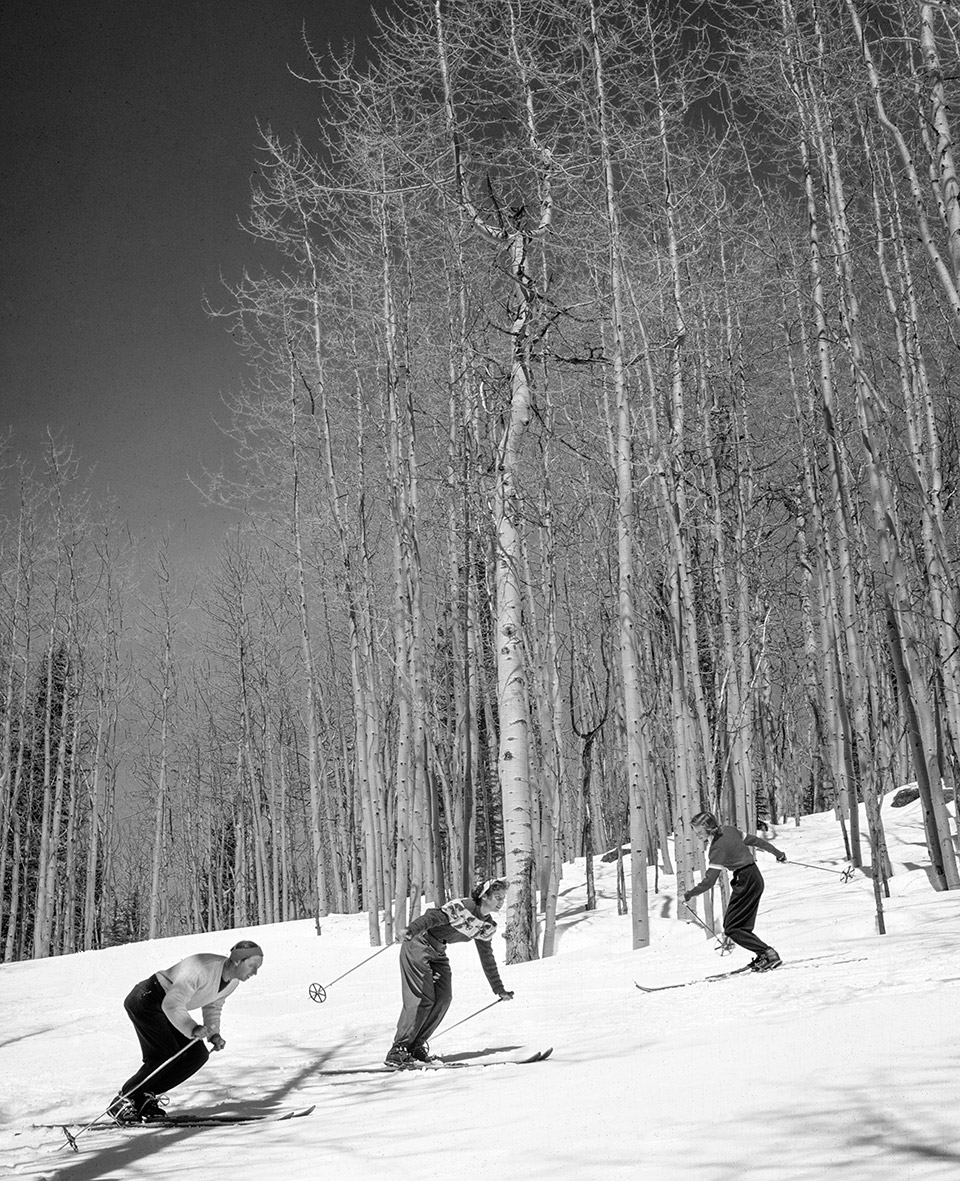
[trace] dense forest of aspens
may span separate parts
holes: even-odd
[[[339,58],[303,45],[301,86],[313,86],[318,121],[312,142],[264,128],[246,226],[276,261],[233,284],[210,309],[246,353],[248,380],[231,398],[229,432],[239,475],[211,480],[202,491],[241,519],[203,570],[188,568],[169,539],[146,545],[125,528],[122,505],[96,504],[67,440],[50,439],[40,468],[8,456],[2,474],[11,511],[0,523],[0,958],[13,961],[169,934],[364,910],[376,945],[427,901],[462,893],[478,874],[509,876],[508,956],[550,955],[563,865],[573,857],[629,853],[620,888],[636,947],[647,942],[648,867],[691,881],[703,864],[689,818],[703,807],[745,830],[835,806],[851,864],[871,864],[879,898],[888,869],[879,803],[893,786],[917,782],[936,888],[960,886],[944,796],[954,788],[960,750],[957,493],[960,439],[956,391],[960,306],[960,189],[953,133],[960,47],[956,5],[902,1],[401,0],[366,52]]]

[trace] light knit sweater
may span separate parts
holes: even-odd
[[[201,1008],[203,1022],[210,1036],[219,1033],[221,1009],[226,998],[237,988],[240,981],[233,979],[221,989],[220,985],[226,957],[213,954],[197,954],[185,958],[165,971],[155,973],[165,992],[162,1008],[169,1021],[187,1037],[192,1037],[197,1023],[187,1010]]]

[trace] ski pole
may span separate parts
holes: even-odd
[[[79,1151],[76,1141],[86,1131],[94,1125],[108,1113],[116,1100],[115,1098],[97,1117],[74,1134],[70,1132],[66,1126],[61,1126],[67,1140],[63,1143],[68,1143],[75,1153]],[[190,1047],[195,1044],[198,1039],[190,1039],[187,1043],[147,1075],[138,1085],[137,1089],[159,1073],[173,1062]],[[116,1099],[127,1099],[129,1092],[120,1092]]]
[[[502,1002],[499,996],[496,1000],[487,1005],[443,1030],[438,1034],[431,1038],[432,1043],[439,1037],[460,1025],[468,1021],[498,1004]]]
[[[698,924],[710,935],[718,939],[717,949],[720,951],[721,955],[728,953],[731,949],[730,941],[727,937],[718,935],[717,932],[707,925],[685,901],[682,904],[693,917]]]
[[[326,1000],[328,988],[387,950],[393,945],[388,943],[377,951],[324,986],[316,982],[311,984],[308,991],[311,999],[318,1003],[322,1003]]]
[[[853,879],[855,867],[849,866],[843,871],[838,870],[827,867],[814,865],[790,860],[789,863],[811,869],[837,874],[841,877],[844,883],[848,882]]]

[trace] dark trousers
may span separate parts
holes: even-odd
[[[202,1040],[192,1041],[170,1022],[161,1007],[165,992],[155,974],[134,987],[124,1001],[124,1007],[134,1026],[142,1051],[143,1065],[123,1086],[121,1093],[137,1104],[142,1100],[145,1094],[160,1094],[171,1090],[197,1072],[208,1059],[209,1053]],[[160,1071],[156,1069],[181,1050],[184,1051]]]
[[[757,955],[767,950],[769,946],[753,933],[760,900],[764,889],[764,882],[761,872],[754,863],[737,870],[733,875],[731,896],[723,918],[723,931],[732,941]]]
[[[400,965],[403,1005],[396,1032],[394,1043],[408,1048],[420,1042],[426,1042],[436,1030],[449,1008],[452,998],[452,975],[449,962],[445,954],[437,952],[426,943],[426,938],[422,935],[401,944]]]

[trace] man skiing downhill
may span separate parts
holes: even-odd
[[[224,1001],[240,984],[256,975],[263,962],[263,951],[257,943],[247,940],[238,942],[227,957],[211,954],[193,955],[135,985],[123,1005],[135,1028],[143,1055],[143,1066],[125,1083],[107,1111],[119,1123],[162,1121],[165,1115],[157,1097],[188,1079],[204,1065],[209,1056],[204,1039],[218,1052],[226,1043],[220,1035],[220,1014]],[[188,1010],[202,1008],[202,1023],[197,1023]]]
[[[779,863],[786,861],[786,855],[761,837],[742,833],[731,825],[720,825],[714,815],[708,812],[701,812],[692,818],[691,824],[699,839],[710,842],[707,854],[708,868],[702,882],[684,893],[684,901],[713,888],[723,868],[731,872],[732,892],[723,919],[723,933],[733,942],[754,953],[755,957],[749,966],[756,971],[769,971],[779,966],[782,961],[776,950],[754,934],[754,930],[759,904],[764,888],[764,880],[748,848],[760,848],[774,855]]]
[[[490,943],[498,925],[490,914],[501,909],[506,897],[508,885],[504,879],[492,879],[476,886],[468,898],[455,899],[426,911],[403,931],[400,960],[403,1007],[392,1046],[384,1060],[386,1065],[395,1069],[413,1068],[419,1063],[436,1060],[429,1052],[428,1041],[446,1014],[452,999],[452,974],[446,951],[447,943],[474,940],[484,972],[493,991],[501,1000],[511,1000],[514,994],[504,989]]]

